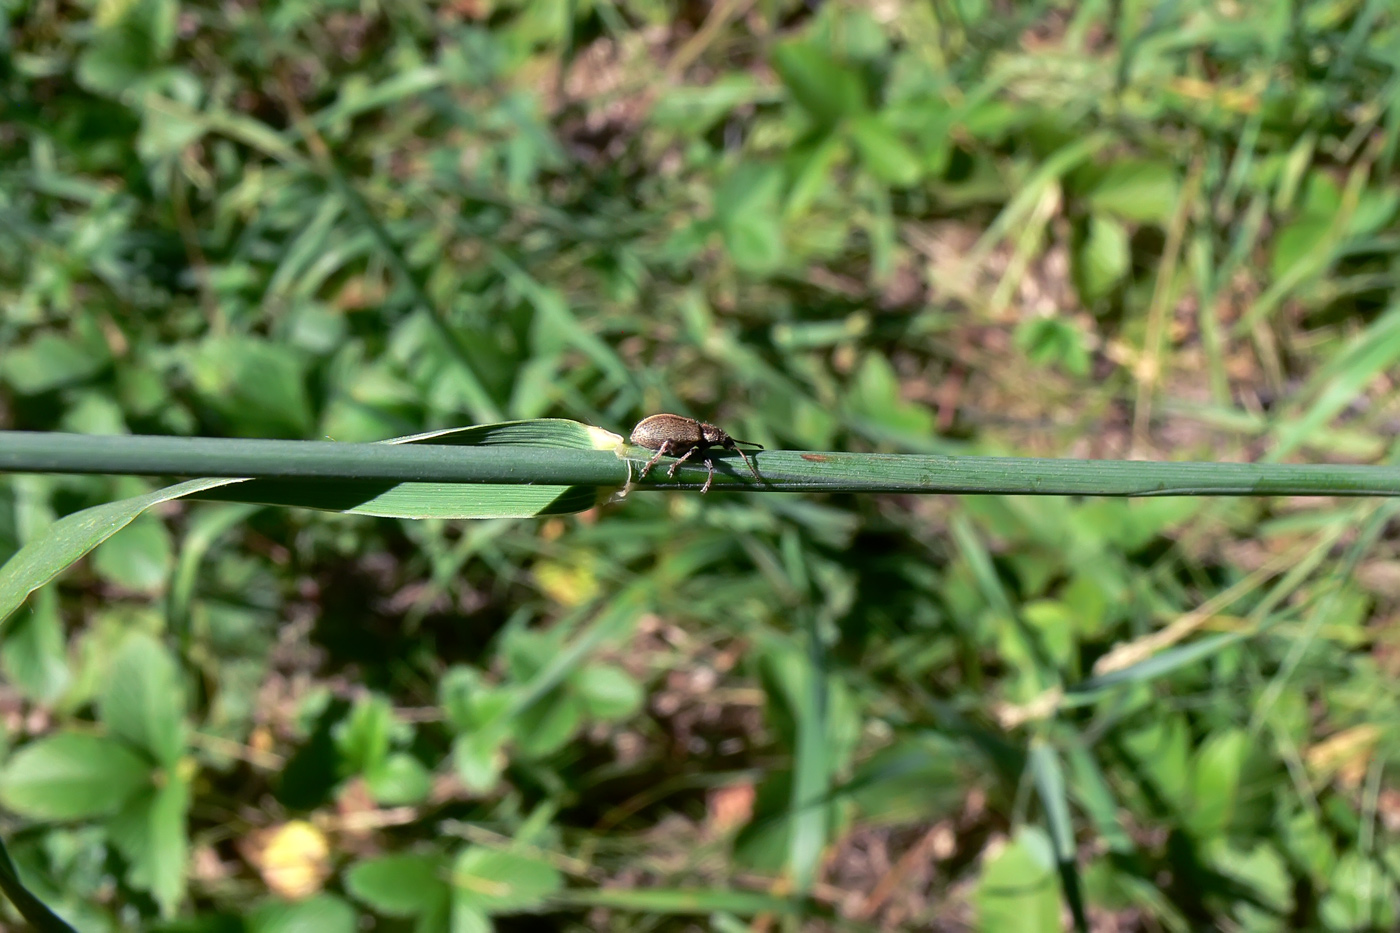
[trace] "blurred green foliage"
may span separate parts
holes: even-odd
[[[1397,423],[1400,20],[1378,0],[1179,2],[460,0],[431,4],[112,2],[60,5],[10,0],[0,14],[0,428],[372,440],[499,418],[573,417],[619,431],[661,409],[695,414],[772,447],[1220,459],[1296,456],[1366,462],[1390,457]],[[22,881],[81,931],[666,930],[1061,928],[1392,929],[1400,874],[1396,660],[1400,551],[1394,507],[1370,502],[639,495],[575,519],[406,522],[273,508],[178,504],[138,519],[9,620],[0,649],[3,835]],[[151,488],[126,477],[13,477],[0,484],[0,559],[59,516]]]

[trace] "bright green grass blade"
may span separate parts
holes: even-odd
[[[28,543],[0,569],[0,621],[6,618],[34,591],[153,505],[183,497],[319,508],[403,518],[449,517],[453,518],[526,517],[560,511],[577,511],[595,505],[599,492],[594,486],[378,482],[284,479],[243,481],[224,478],[192,480],[139,496],[87,509],[59,520],[40,537]],[[605,457],[616,474],[618,461],[610,451],[622,438],[575,422],[556,418],[448,430],[396,439],[380,445],[343,445],[374,448],[379,456],[386,445],[431,443],[436,447],[468,445],[478,448],[508,448],[507,454],[565,451],[608,449]],[[88,452],[89,462],[101,463],[104,437],[75,438],[98,450]],[[117,449],[141,457],[143,448],[120,444]],[[184,442],[208,439],[150,438],[160,446],[169,441]],[[81,442],[66,453],[81,456]]]
[[[37,537],[26,543],[0,570],[0,624],[9,617],[32,592],[52,580],[61,572],[150,508],[165,502],[236,482],[232,479],[201,479],[189,481],[141,495],[85,509],[58,520]]]

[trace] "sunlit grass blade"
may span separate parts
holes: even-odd
[[[142,495],[100,505],[65,516],[28,542],[0,568],[0,624],[9,617],[33,591],[51,581],[61,572],[153,506],[238,481],[230,479],[200,479],[192,480]]]

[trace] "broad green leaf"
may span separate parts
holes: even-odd
[[[128,92],[158,66],[168,53],[175,37],[178,4],[172,0],[131,0],[131,2],[107,4],[101,7],[94,21],[98,27],[95,37],[78,59],[76,73],[79,83],[84,87],[97,93],[118,97]]]
[[[388,755],[379,766],[366,773],[366,780],[371,796],[382,806],[414,805],[423,802],[428,796],[432,787],[432,774],[416,757],[404,752],[396,752]]]
[[[306,390],[305,361],[302,355],[289,347],[249,336],[208,337],[187,364],[193,386],[205,402],[227,419],[231,434],[250,437],[305,437],[312,426],[311,404]]]
[[[149,508],[160,503],[217,487],[239,482],[235,479],[202,479],[189,481],[146,494],[93,507],[64,517],[27,542],[0,570],[0,622],[8,618],[34,590],[42,586]]]
[[[741,270],[759,275],[772,273],[781,266],[784,256],[783,233],[781,222],[780,199],[782,191],[782,173],[776,165],[743,162],[717,189],[714,196],[715,215],[730,257]]]
[[[657,100],[650,113],[651,122],[660,127],[683,131],[689,136],[705,134],[716,123],[738,107],[773,98],[774,89],[761,87],[748,72],[723,72],[714,83],[701,86],[683,86],[671,88]]]
[[[32,395],[50,391],[87,380],[105,367],[109,360],[78,339],[44,332],[28,343],[0,352],[0,380],[22,395]]]
[[[584,705],[580,698],[566,691],[560,690],[553,693],[543,700],[517,713],[512,723],[516,748],[521,755],[531,758],[544,757],[557,751],[569,741],[581,726],[584,713]]]
[[[838,133],[830,133],[807,145],[798,147],[788,154],[786,161],[790,181],[784,206],[784,215],[790,221],[803,216],[822,195],[830,190],[834,169],[848,154],[847,142]]]
[[[1087,219],[1075,243],[1073,255],[1074,261],[1073,271],[1075,283],[1082,302],[1091,305],[1107,295],[1125,279],[1130,267],[1129,235],[1123,224],[1107,214],[1094,214]]]
[[[836,61],[829,53],[808,42],[792,41],[774,47],[771,57],[772,64],[793,97],[818,125],[829,126],[848,116],[863,112],[867,106],[866,92],[858,73]]]
[[[108,822],[111,837],[130,863],[128,879],[133,886],[149,892],[160,908],[162,916],[171,918],[184,898],[189,855],[188,850],[187,820],[191,793],[189,781],[172,770],[166,772],[164,783],[135,797]]]
[[[863,818],[883,825],[922,820],[930,821],[954,812],[961,798],[967,777],[963,770],[972,766],[965,749],[940,735],[930,733],[900,740],[880,750],[858,766],[846,792],[860,809]]]
[[[184,689],[176,661],[164,645],[148,634],[133,631],[125,640],[110,664],[98,701],[98,716],[113,734],[146,751],[156,761],[168,768],[174,766],[184,752],[186,731]]]
[[[1232,729],[1213,733],[1197,752],[1191,771],[1192,792],[1191,805],[1185,821],[1197,839],[1203,841],[1227,832],[1237,804],[1240,777],[1249,747],[1249,737],[1243,730]]]
[[[1032,826],[1021,830],[1011,842],[984,865],[974,895],[980,930],[1012,933],[1061,933],[1060,900],[1052,843],[1043,832]]]
[[[370,773],[381,767],[389,751],[392,733],[396,725],[392,708],[387,698],[379,695],[358,697],[348,717],[334,729],[335,741],[348,775]]]
[[[1305,261],[1314,258],[1319,251],[1327,248],[1332,236],[1333,218],[1309,214],[1305,214],[1280,229],[1273,239],[1270,272],[1275,281],[1280,279]]]
[[[873,114],[861,114],[851,118],[849,125],[851,138],[864,166],[874,177],[887,184],[898,187],[906,187],[918,181],[922,173],[922,163],[916,154],[890,125],[880,116]]]
[[[514,852],[491,849],[479,846],[470,846],[461,851],[454,864],[451,875],[454,903],[490,914],[518,912],[541,906],[547,898],[563,887],[563,880],[558,871],[545,862]]]
[[[1227,842],[1223,838],[1203,847],[1216,870],[1248,886],[1253,895],[1250,899],[1276,917],[1288,915],[1294,908],[1294,881],[1287,862],[1273,846],[1265,842],[1248,849],[1242,849]]]
[[[147,594],[156,594],[165,587],[173,562],[173,546],[169,532],[160,520],[150,515],[144,515],[135,520],[98,546],[93,553],[92,566],[100,577],[123,588]]]
[[[847,401],[854,413],[867,422],[895,435],[915,435],[928,436],[934,432],[934,416],[926,406],[904,400],[901,396],[899,381],[888,359],[881,353],[867,353],[857,371]]]
[[[453,765],[458,776],[469,790],[482,794],[491,792],[496,786],[507,762],[507,758],[503,748],[505,737],[497,734],[495,730],[480,730],[460,735],[453,741],[452,752]]]
[[[1388,870],[1354,849],[1342,855],[1334,872],[1326,881],[1328,886],[1319,906],[1319,913],[1325,928],[1330,931],[1364,931],[1396,928],[1396,906],[1393,882],[1389,881]]]
[[[603,720],[619,720],[630,716],[640,708],[644,699],[642,688],[625,670],[611,665],[595,664],[584,667],[570,682],[583,700],[589,715]]]
[[[449,865],[446,859],[438,855],[424,854],[394,854],[362,860],[351,866],[345,875],[345,889],[355,898],[385,916],[408,917],[435,910],[449,898],[450,890],[447,882]]]
[[[1088,195],[1093,210],[1112,213],[1126,220],[1166,225],[1177,206],[1180,184],[1177,171],[1173,165],[1162,161],[1122,160],[1113,163],[1101,176]]]
[[[8,759],[0,773],[0,803],[13,812],[32,819],[55,820],[81,819],[114,813],[152,780],[152,767],[118,740],[84,733],[59,732],[23,746]]]
[[[247,925],[247,933],[356,933],[358,926],[355,910],[342,899],[330,894],[321,894],[299,902],[268,901],[251,912]]]
[[[58,698],[73,680],[68,664],[63,626],[59,617],[57,595],[51,590],[41,590],[32,601],[30,612],[16,614],[10,632],[0,645],[0,658],[6,678],[28,698],[42,704],[49,704]]]

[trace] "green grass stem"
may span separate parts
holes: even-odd
[[[38,432],[0,432],[0,472],[28,472],[412,481],[422,482],[623,486],[628,480],[627,460],[637,467],[651,452],[629,447],[620,452],[532,446],[462,446],[430,443],[396,444],[145,436],[95,436]],[[736,456],[718,453],[715,487],[786,492],[1024,494],[1033,495],[1158,496],[1236,495],[1253,496],[1400,496],[1400,466],[1165,462],[979,457],[773,450],[751,455],[764,481],[749,477]],[[701,486],[707,470],[701,465],[683,464],[674,480],[667,478],[664,460],[639,485],[689,489]]]

